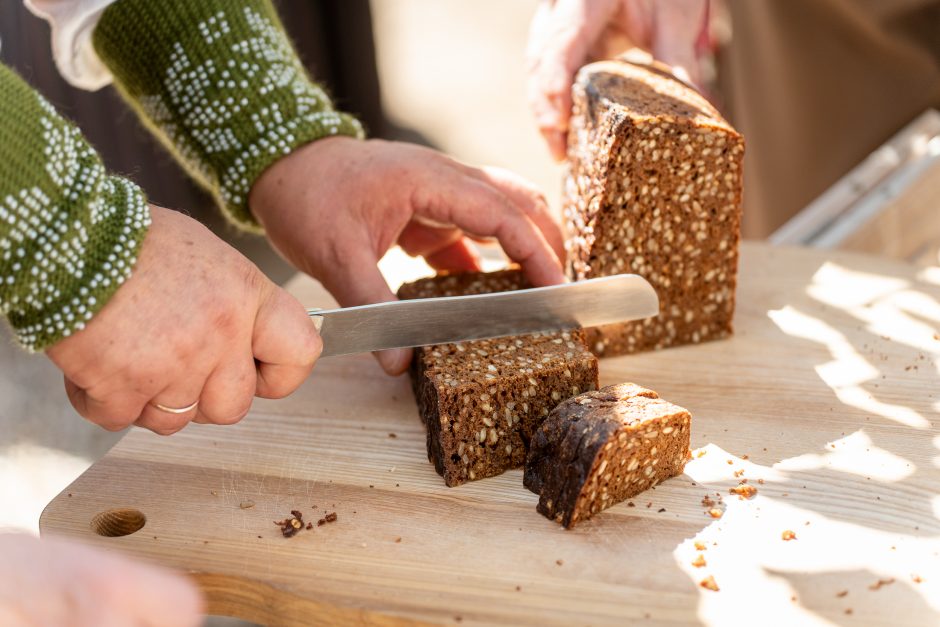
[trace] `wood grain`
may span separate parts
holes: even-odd
[[[746,244],[743,253],[735,336],[729,340],[601,361],[601,383],[634,381],[691,410],[695,456],[684,474],[569,531],[535,513],[536,496],[523,489],[520,470],[449,490],[427,461],[423,431],[407,381],[384,376],[369,355],[322,360],[306,385],[284,402],[258,401],[248,418],[231,428],[194,425],[167,439],[136,429],[49,505],[40,520],[43,533],[65,535],[191,572],[206,592],[213,612],[279,625],[351,623],[389,625],[405,621],[474,624],[619,624],[642,619],[663,624],[936,624],[940,619],[940,432],[937,425],[940,406],[940,281],[907,265],[865,256]],[[119,508],[139,510],[147,523],[130,536],[106,537],[95,534],[91,521],[101,512]],[[285,540],[272,521],[285,518],[295,508],[314,521],[335,510],[338,520]],[[312,281],[301,279],[290,287],[307,305],[329,305],[328,296]],[[760,493],[745,501],[727,492],[745,477]],[[718,493],[722,518],[708,517],[702,497]],[[704,590],[697,584],[711,574],[721,591]],[[785,530],[795,531],[796,540],[783,541]],[[707,565],[690,565],[700,553]]]

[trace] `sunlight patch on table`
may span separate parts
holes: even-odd
[[[815,299],[839,309],[861,306],[872,302],[908,287],[911,283],[906,280],[869,273],[850,270],[836,263],[826,262],[817,271],[812,278],[812,282],[807,288],[807,293]]]
[[[898,342],[914,348],[940,354],[940,345],[936,338],[937,328],[923,320],[940,323],[940,303],[930,295],[912,288],[909,281],[850,270],[828,261],[814,275],[812,284],[806,290],[808,295],[820,302],[848,313],[854,317],[867,323],[866,330],[885,340]]]
[[[699,617],[706,625],[748,624],[753,620],[755,608],[760,608],[761,617],[773,617],[773,625],[829,625],[827,618],[813,611],[812,607],[826,607],[843,586],[838,575],[871,573],[871,580],[865,579],[863,589],[853,588],[854,599],[863,594],[893,595],[891,591],[874,592],[867,587],[881,579],[893,579],[893,586],[907,586],[935,611],[940,609],[940,573],[935,556],[940,546],[940,540],[881,530],[837,520],[779,499],[759,494],[751,500],[727,499],[724,515],[675,548],[673,556],[677,565],[697,587],[700,598]],[[789,581],[799,582],[802,576],[836,574],[832,586],[811,587],[800,595]],[[719,591],[702,588],[700,583],[712,576]],[[793,540],[784,540],[783,531],[793,531]],[[935,510],[940,507],[937,496]]]
[[[901,481],[915,473],[916,467],[913,463],[906,459],[874,445],[871,438],[862,429],[842,438],[826,444],[824,454],[808,453],[783,460],[773,465],[774,469],[784,471],[806,471],[826,468],[887,482]]]
[[[785,334],[817,342],[826,346],[833,357],[832,361],[816,366],[816,372],[843,403],[866,412],[872,413],[912,428],[925,429],[930,427],[929,421],[916,411],[908,407],[882,402],[861,386],[877,378],[881,372],[860,354],[841,332],[819,319],[801,312],[790,305],[779,310],[768,311],[768,316]]]
[[[924,268],[918,272],[916,276],[917,280],[935,285],[940,285],[940,267],[934,266]]]

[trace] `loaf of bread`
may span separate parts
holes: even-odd
[[[660,315],[642,321],[613,324],[588,330],[588,344],[597,355],[615,355],[725,337],[732,332],[741,210],[743,139],[704,97],[666,71],[619,60],[590,64],[580,70],[573,88],[573,112],[570,124],[564,210],[568,251],[566,268],[572,278],[579,279],[633,272],[647,278],[660,297]]]
[[[561,400],[598,387],[597,360],[587,348],[581,331],[473,341],[417,348],[410,375],[421,418],[426,425],[428,456],[449,487],[495,475],[525,464],[527,447],[532,435],[548,414]],[[443,275],[403,285],[398,292],[399,298],[406,299],[477,294],[513,290],[528,287],[520,271],[508,270],[490,273],[471,273]]]
[[[648,489],[664,480],[682,473],[689,454],[691,417],[688,411],[659,398],[655,392],[630,383],[607,387],[566,400],[557,406],[536,432],[532,440],[524,472],[524,485],[540,496],[537,511],[569,528],[602,510]]]

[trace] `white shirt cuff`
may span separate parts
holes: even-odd
[[[90,91],[98,90],[111,82],[113,76],[95,52],[92,42],[92,33],[105,9],[117,0],[24,0],[26,7],[33,13],[49,22],[51,27],[52,52],[57,67],[62,76],[73,86]]]

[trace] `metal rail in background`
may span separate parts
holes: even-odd
[[[780,245],[798,245],[827,249],[837,248],[851,236],[896,202],[927,172],[935,167],[940,167],[940,111],[929,109],[905,127],[770,236],[768,241]]]

